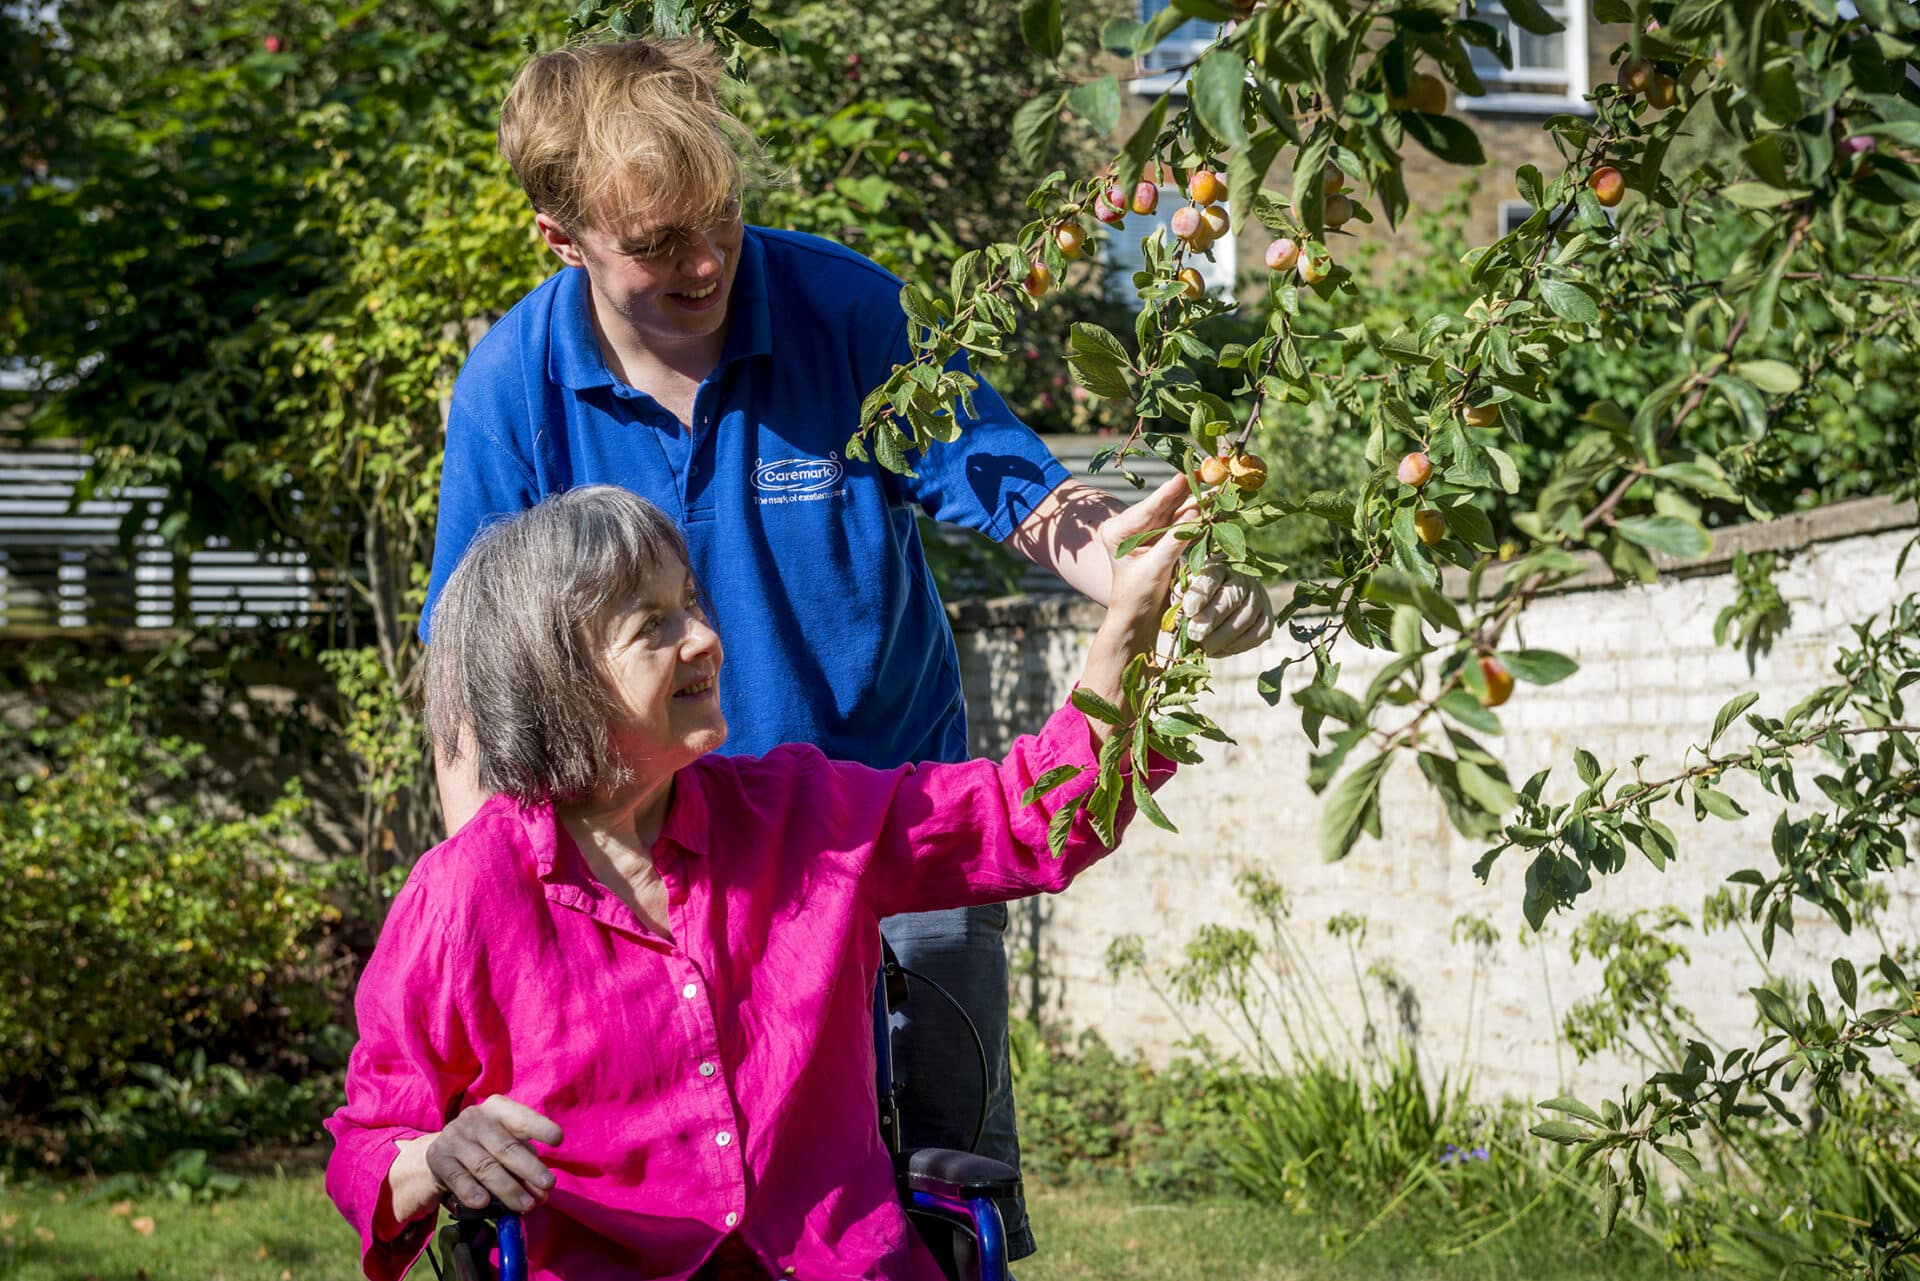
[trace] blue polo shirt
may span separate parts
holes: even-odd
[[[620,483],[656,504],[680,524],[725,648],[720,697],[730,728],[727,752],[758,755],[784,742],[812,742],[830,756],[885,768],[912,761],[964,759],[968,749],[956,647],[919,539],[915,509],[1002,540],[1068,475],[989,386],[973,394],[975,416],[955,444],[934,446],[907,478],[843,456],[864,400],[910,353],[898,279],[862,256],[814,236],[749,227],[737,266],[723,356],[695,394],[692,424],[681,424],[652,398],[621,383],[606,367],[591,324],[585,272],[565,268],[529,293],[477,345],[455,384],[450,410],[434,559],[420,636],[429,639],[432,605],[474,535],[487,521],[524,510],[548,494],[591,483]]]

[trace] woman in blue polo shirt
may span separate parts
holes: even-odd
[[[968,738],[955,643],[918,538],[917,512],[982,532],[1052,570],[1093,600],[1105,602],[1111,569],[1093,530],[1121,504],[1070,477],[989,386],[981,385],[958,440],[931,449],[908,478],[843,456],[865,396],[910,354],[898,279],[859,255],[817,237],[742,225],[739,203],[754,142],[718,101],[719,60],[698,43],[634,41],[559,50],[534,59],[518,75],[501,113],[500,146],[534,206],[536,228],[565,267],[522,299],[475,348],[453,391],[423,639],[430,639],[432,604],[480,526],[572,486],[612,482],[637,492],[677,519],[733,661],[722,697],[734,754],[758,755],[783,742],[811,742],[831,757],[880,766],[965,759]],[[981,1150],[1018,1164],[1006,1059],[1005,906],[892,919],[885,932],[905,964],[936,979],[965,1004],[989,1046],[993,1100]],[[963,1146],[971,1136],[974,1084],[916,1064],[964,1062],[973,1052],[958,1022],[923,1008],[898,1044],[909,1146]],[[1265,593],[1225,577],[1186,608],[1216,653],[1250,648],[1272,630]],[[449,832],[464,824],[484,799],[469,771],[440,763],[441,799]],[[1033,1250],[1022,1208],[1003,1208],[1014,1258]]]

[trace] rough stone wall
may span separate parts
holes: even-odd
[[[1399,1022],[1436,1069],[1470,1068],[1477,1094],[1542,1098],[1566,1089],[1610,1095],[1637,1065],[1613,1060],[1579,1064],[1555,1032],[1570,1004],[1600,990],[1599,966],[1567,956],[1573,916],[1552,917],[1540,943],[1521,943],[1524,857],[1510,854],[1483,887],[1470,871],[1482,848],[1457,836],[1411,762],[1395,766],[1384,789],[1385,839],[1364,838],[1343,864],[1324,866],[1318,856],[1319,801],[1305,785],[1308,749],[1291,703],[1269,709],[1254,681],[1294,646],[1282,639],[1221,664],[1209,710],[1238,741],[1173,780],[1160,797],[1180,836],[1136,823],[1120,852],[1061,896],[1022,906],[1009,945],[1028,971],[1016,984],[1015,1007],[1075,1028],[1096,1027],[1114,1043],[1164,1058],[1188,1031],[1138,977],[1108,978],[1103,956],[1116,935],[1138,933],[1152,965],[1164,971],[1201,923],[1254,924],[1233,888],[1237,870],[1256,866],[1283,884],[1294,900],[1289,928],[1314,965],[1341,1022],[1358,1032],[1365,1019],[1354,971],[1384,963],[1404,984],[1397,1002],[1366,978],[1366,1001],[1389,1042]],[[1649,586],[1572,589],[1537,601],[1520,623],[1525,646],[1567,652],[1583,664],[1576,676],[1552,688],[1521,686],[1502,712],[1506,735],[1495,742],[1516,782],[1551,765],[1548,797],[1570,795],[1576,745],[1621,766],[1645,752],[1648,778],[1677,768],[1726,700],[1745,688],[1762,693],[1756,710],[1776,714],[1831,677],[1830,664],[1859,622],[1920,586],[1920,554],[1896,582],[1895,559],[1914,533],[1913,508],[1869,499],[1765,526],[1722,532],[1714,555]],[[966,606],[955,613],[978,751],[994,751],[1041,720],[1070,688],[1096,615],[1089,606],[1054,601]],[[1682,840],[1682,858],[1663,875],[1638,858],[1583,902],[1616,913],[1671,904],[1698,921],[1702,901],[1741,866],[1770,866],[1769,829],[1781,803],[1753,788],[1731,787],[1751,818],[1696,826],[1687,810],[1663,815]],[[1775,579],[1792,609],[1791,626],[1749,672],[1741,652],[1712,645],[1712,619],[1735,593],[1726,561],[1738,546],[1779,548],[1787,556]],[[1677,996],[1722,1041],[1746,1032],[1759,966],[1739,932],[1689,935],[1690,964],[1676,968]],[[1837,930],[1809,911],[1775,953],[1775,970],[1824,978]],[[1882,925],[1890,939],[1920,940],[1920,876],[1898,881]],[[1451,939],[1458,916],[1485,916],[1500,936],[1486,955]],[[1357,968],[1325,924],[1341,912],[1367,920]],[[1380,659],[1357,647],[1344,654],[1343,685],[1364,686]],[[1188,1013],[1218,1046],[1232,1043],[1222,1025]],[[1862,964],[1879,953],[1842,941]]]

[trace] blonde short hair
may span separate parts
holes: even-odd
[[[680,223],[704,226],[724,219],[752,176],[765,167],[756,139],[724,106],[718,93],[724,65],[711,47],[692,39],[635,39],[554,50],[531,59],[517,74],[502,107],[499,146],[535,209],[572,234],[590,227],[620,235],[640,224]]]

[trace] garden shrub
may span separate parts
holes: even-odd
[[[286,845],[307,805],[296,783],[258,813],[225,814],[204,795],[203,747],[152,729],[146,698],[133,676],[118,674],[88,707],[60,722],[42,706],[30,727],[0,737],[0,777],[11,792],[0,828],[0,976],[0,1150],[42,1161],[106,1162],[183,1122],[192,1131],[196,1105],[213,1129],[246,1127],[246,1115],[312,1111],[258,1074],[283,1068],[296,1076],[312,1067],[314,1046],[336,1006],[328,975],[329,933],[340,918],[325,869],[296,863]],[[207,1112],[213,1096],[228,1100]]]
[[[1175,1058],[1165,1069],[1156,1069],[1138,1053],[1121,1057],[1093,1030],[1085,1030],[1070,1042],[1060,1033],[1044,1033],[1026,1021],[1014,1020],[1014,1089],[1018,1100],[1023,1170],[1035,1185],[1076,1181],[1119,1184],[1157,1195],[1203,1195],[1231,1188],[1223,1145],[1232,1128],[1244,1087],[1238,1074],[1209,1066],[1202,1046]]]

